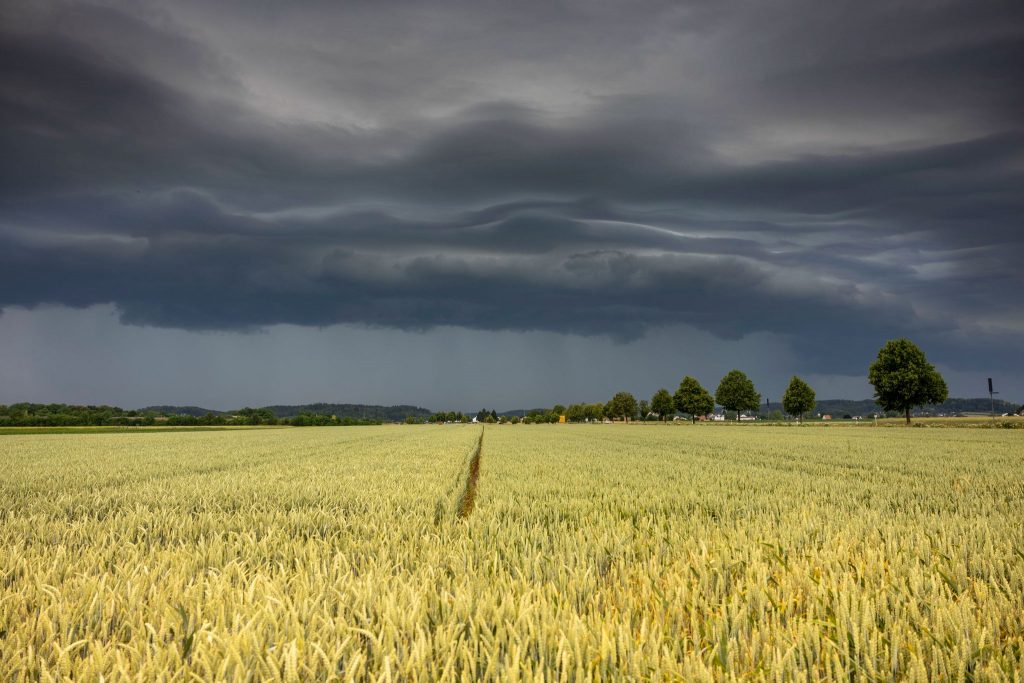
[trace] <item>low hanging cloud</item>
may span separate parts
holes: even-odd
[[[795,3],[768,25],[759,8],[674,3],[622,12],[579,4],[522,6],[532,20],[483,14],[471,4],[439,4],[430,11],[400,3],[375,12],[326,2],[283,24],[230,5],[182,4],[172,9],[116,4],[6,8],[0,42],[0,208],[0,306],[115,304],[126,324],[197,330],[253,330],[280,323],[320,327],[344,322],[420,331],[443,325],[488,330],[537,330],[634,340],[657,327],[684,324],[733,340],[764,331],[787,336],[811,371],[860,371],[864,353],[895,334],[926,335],[939,358],[969,368],[977,355],[1010,365],[1024,336],[1020,265],[1024,260],[1024,130],[1016,68],[1024,57],[1024,23],[1015,5],[950,3],[930,10]],[[413,24],[422,37],[381,49],[382,31]],[[342,36],[324,35],[317,26],[335,26]]]

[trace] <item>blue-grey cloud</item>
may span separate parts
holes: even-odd
[[[1024,22],[1015,3],[950,3],[934,8],[791,3],[767,24],[761,8],[691,3],[615,9],[573,3],[529,4],[510,13],[461,4],[364,6],[308,5],[303,11],[251,13],[247,6],[45,5],[4,9],[0,52],[0,307],[114,304],[126,324],[197,330],[253,330],[281,323],[317,327],[346,322],[414,331],[452,325],[483,330],[545,331],[633,340],[665,326],[688,325],[729,340],[765,332],[786,338],[809,371],[851,373],[881,340],[901,333],[928,338],[940,359],[965,369],[983,361],[1011,365],[1024,335],[1024,304],[1012,293],[1021,286],[1024,144],[1017,73],[1024,55]],[[392,32],[421,27],[420,39],[401,42]]]

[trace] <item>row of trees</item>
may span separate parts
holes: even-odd
[[[346,417],[310,411],[303,411],[291,417],[277,417],[270,408],[251,408],[247,407],[229,415],[216,415],[209,413],[202,416],[178,415],[169,415],[162,424],[174,426],[235,425],[255,426],[262,425],[287,425],[300,427],[317,426],[357,426],[382,424],[381,420]]]
[[[876,359],[869,368],[868,379],[875,391],[874,399],[883,410],[901,412],[909,425],[911,410],[918,406],[941,403],[948,398],[948,388],[942,376],[927,359],[923,351],[907,338],[888,341],[879,351]],[[752,381],[742,372],[734,369],[723,377],[713,397],[693,376],[685,376],[674,395],[669,394],[668,389],[660,389],[653,395],[649,404],[640,403],[641,415],[649,414],[645,408],[665,419],[676,411],[690,415],[694,421],[711,413],[716,403],[731,411],[735,411],[738,419],[742,411],[757,411],[760,406],[761,396],[756,390]],[[800,377],[794,375],[781,398],[784,411],[802,421],[804,415],[813,410],[817,398],[812,387]],[[626,392],[619,392],[612,401],[623,409],[615,411],[628,417],[632,396]]]
[[[637,401],[631,393],[624,391],[618,392],[605,404],[573,404],[566,409],[555,405],[550,414],[565,414],[569,421],[594,421],[607,418],[627,421],[638,418],[644,419],[653,414],[665,421],[678,412],[688,416],[694,421],[713,413],[716,404],[739,417],[745,411],[758,411],[761,406],[761,396],[748,376],[737,368],[723,376],[713,396],[694,376],[685,375],[674,394],[663,388],[656,391],[650,400]],[[943,378],[918,347],[909,340],[902,338],[887,342],[880,350],[876,359],[869,368],[868,379],[875,389],[875,400],[882,410],[902,413],[909,424],[911,410],[917,406],[941,403],[948,398],[948,390]],[[803,378],[793,375],[782,397],[782,407],[785,412],[801,421],[816,405],[816,392]]]
[[[521,417],[516,415],[498,415],[496,411],[483,409],[477,412],[475,418],[477,422],[491,424],[512,424],[557,423],[568,409],[561,405],[556,405],[550,409],[537,409],[531,410]],[[465,423],[473,421],[470,417],[459,412],[442,412],[431,415],[430,422],[443,423]]]
[[[0,405],[0,426],[37,427],[108,426],[151,426],[156,425],[179,426],[205,426],[231,424],[249,424],[243,421],[234,422],[232,416],[209,413],[203,415],[175,414],[152,410],[126,410],[115,406],[95,405],[16,403],[11,405]]]
[[[739,417],[743,411],[757,411],[760,407],[761,395],[757,392],[753,383],[741,370],[733,369],[720,382],[714,396],[693,376],[685,375],[674,395],[664,388],[656,391],[649,401],[643,400],[637,402],[629,392],[618,392],[608,404],[610,409],[604,412],[607,417],[629,420],[635,418],[638,412],[642,420],[653,414],[663,420],[667,420],[678,412],[689,416],[694,422],[714,412],[716,403]],[[803,380],[794,375],[782,401],[787,412],[802,419],[802,415],[813,409],[815,402],[814,390]]]
[[[237,425],[347,426],[381,424],[381,420],[361,419],[310,412],[303,412],[291,418],[278,418],[270,408],[244,408],[232,414],[215,414],[210,412],[200,415],[183,414],[149,410],[126,410],[113,406],[82,406],[63,404],[43,404],[20,403],[7,406],[0,405],[0,426],[38,427],[93,426],[214,426]]]
[[[678,412],[689,416],[694,421],[713,413],[716,403],[736,413],[738,419],[742,411],[753,411],[759,409],[761,397],[751,380],[741,370],[735,369],[722,378],[714,396],[695,378],[688,375],[683,378],[674,394],[663,388],[656,391],[649,401],[642,400],[638,403],[630,392],[618,392],[609,403],[610,410],[606,411],[606,416],[626,420],[635,418],[638,412],[643,420],[652,414],[665,421]],[[787,411],[800,415],[813,408],[814,397],[813,390],[795,375],[787,392],[792,397]],[[810,392],[809,403],[804,389]]]
[[[427,421],[434,423],[467,423],[471,421],[470,417],[460,412],[453,411],[449,412],[442,411],[432,414]],[[416,423],[416,418],[410,415],[406,423]]]
[[[147,411],[125,410],[115,406],[99,405],[78,405],[58,404],[16,403],[9,405],[0,405],[0,426],[83,426],[141,424],[152,424],[162,415]]]

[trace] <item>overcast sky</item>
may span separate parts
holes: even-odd
[[[692,373],[712,388],[732,366],[748,371],[764,395],[777,400],[792,373],[808,377],[821,397],[867,398],[866,368],[886,339],[906,335],[945,373],[953,396],[981,396],[990,375],[1005,399],[1024,401],[1024,4],[1009,2],[731,2],[212,2],[1,3],[0,21],[0,402],[185,403],[217,408],[308,401],[414,403],[433,409],[513,408],[605,399],[622,388],[643,397]]]

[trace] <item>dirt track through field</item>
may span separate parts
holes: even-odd
[[[473,453],[470,459],[468,472],[463,492],[459,499],[456,509],[457,515],[460,519],[466,519],[472,512],[475,504],[480,470],[482,451],[483,427]]]

